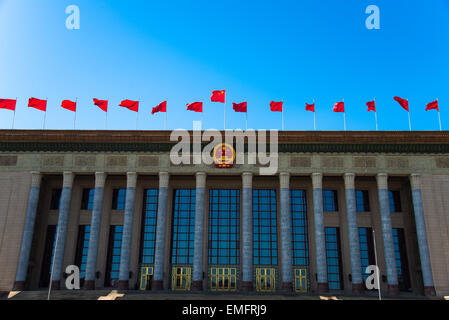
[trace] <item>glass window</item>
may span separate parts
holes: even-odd
[[[92,210],[93,208],[94,195],[95,189],[91,188],[86,188],[88,189],[83,189],[82,200],[81,206],[81,210]]]
[[[108,254],[105,281],[105,287],[116,287],[118,283],[119,278],[121,249],[123,229],[123,226],[119,225],[114,225],[116,226],[111,226],[110,233]]]
[[[124,210],[125,208],[126,193],[126,189],[114,189],[113,191],[112,210]]]
[[[306,192],[303,190],[290,190],[290,205],[292,224],[292,251],[293,265],[298,266],[308,266],[308,242],[307,219]]]
[[[140,257],[140,263],[145,264],[153,264],[154,262],[155,245],[156,231],[157,213],[158,203],[158,189],[148,189],[144,191],[144,202],[142,220],[141,246]]]
[[[194,228],[195,230],[195,205],[196,189],[177,189],[174,193],[173,225],[172,240],[172,249],[171,260],[172,264],[193,264]]]
[[[357,212],[368,212],[370,211],[369,200],[369,195],[367,190],[356,190],[356,208]]]
[[[50,210],[59,210],[60,205],[60,201],[62,189],[60,188],[55,188],[57,189],[52,189],[51,197]]]
[[[84,279],[85,275],[87,260],[90,236],[90,225],[80,225],[79,228],[78,238],[78,242],[76,252],[75,265],[79,267],[80,271],[80,279]]]
[[[277,232],[276,228],[277,224],[276,218],[277,214],[276,199],[276,194],[275,190],[255,189],[253,191],[253,253],[254,265],[277,265]]]
[[[369,275],[371,274],[366,272],[366,268],[370,265],[375,265],[374,251],[373,242],[372,229],[368,228],[361,227],[359,230],[360,255],[361,262],[362,276],[364,281],[363,282],[364,284]]]
[[[323,190],[323,199],[324,211],[333,212],[338,211],[338,206],[337,191],[335,190]]]
[[[392,228],[395,254],[396,265],[399,285],[400,291],[412,291],[410,281],[409,271],[407,258],[406,247],[405,242],[404,229],[400,228]]]
[[[209,264],[214,265],[218,264],[233,265],[239,264],[239,230],[240,190],[231,190],[211,189],[209,195]]]
[[[340,249],[340,245],[339,228],[333,227],[326,227],[325,230],[326,257],[328,274],[328,285],[330,290],[342,290],[343,288],[341,261]]]
[[[52,266],[54,251],[56,241],[57,231],[57,225],[48,225],[47,228],[46,240],[45,245],[44,254],[42,262],[41,274],[39,283],[39,287],[43,288],[48,287],[50,279],[50,275]]]
[[[400,191],[394,191],[390,190],[389,193],[389,198],[390,212],[400,212],[402,211],[401,206]]]

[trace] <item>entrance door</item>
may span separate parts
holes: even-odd
[[[237,287],[237,268],[219,268],[213,267],[210,271],[210,289],[213,291],[235,291]]]
[[[153,267],[141,267],[140,285],[139,289],[142,290],[151,290],[151,281],[153,277]]]
[[[294,275],[295,291],[298,292],[307,292],[308,287],[307,278],[307,269],[305,268],[296,268],[298,269],[294,269]]]
[[[191,286],[191,267],[173,267],[172,270],[172,290],[189,291]]]
[[[256,290],[262,292],[268,292],[275,291],[275,282],[276,270],[273,268],[256,268]]]

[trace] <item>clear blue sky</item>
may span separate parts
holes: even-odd
[[[117,106],[122,99],[142,99],[138,129],[163,129],[164,115],[151,116],[151,108],[164,100],[168,100],[168,128],[191,128],[193,120],[201,120],[200,114],[186,111],[186,102],[204,101],[204,128],[223,128],[223,104],[210,102],[210,90],[227,89],[227,128],[245,128],[244,115],[233,112],[231,102],[248,101],[249,126],[258,129],[280,128],[281,115],[269,111],[269,101],[284,100],[286,130],[313,130],[313,114],[304,110],[305,103],[315,98],[318,130],[343,130],[343,116],[332,112],[334,102],[345,99],[348,130],[375,130],[374,114],[366,111],[365,102],[376,97],[380,130],[408,130],[407,113],[392,98],[396,95],[409,99],[413,130],[438,130],[438,119],[436,111],[425,112],[425,104],[439,97],[443,129],[449,128],[449,0],[373,0],[369,1],[341,0],[302,1],[296,0],[257,1],[231,0],[223,1],[97,0],[0,0],[0,98],[19,98],[14,127],[23,129],[42,128],[43,112],[27,108],[28,97],[48,98],[47,129],[73,129],[73,113],[59,107],[63,99],[78,99],[77,129],[104,129],[104,113],[92,104],[92,98],[109,99],[108,129],[134,130],[136,123],[135,113]],[[68,31],[65,26],[65,8],[72,4],[78,5],[81,12],[81,30]],[[372,3],[380,8],[381,30],[367,30],[365,8]],[[0,128],[11,128],[12,111],[0,110]]]

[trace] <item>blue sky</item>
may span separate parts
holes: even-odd
[[[151,116],[151,109],[164,99],[168,101],[168,128],[192,128],[192,121],[201,119],[200,114],[186,111],[186,102],[204,101],[204,128],[223,128],[223,104],[210,102],[210,90],[227,89],[227,128],[245,128],[244,115],[233,112],[231,102],[248,101],[248,127],[259,129],[281,128],[281,114],[269,112],[269,101],[284,100],[285,130],[313,130],[313,114],[304,110],[305,102],[316,101],[317,130],[343,130],[343,115],[331,112],[334,102],[345,99],[347,130],[375,130],[374,114],[366,111],[366,101],[376,98],[380,130],[408,130],[408,114],[392,98],[397,95],[410,100],[412,130],[439,130],[437,111],[425,112],[425,104],[439,98],[443,130],[449,127],[449,0],[395,0],[245,1],[241,0],[213,1],[198,0],[182,1],[130,0],[126,1],[86,0],[0,0],[0,98],[18,98],[15,129],[42,129],[43,112],[27,108],[27,98],[49,98],[46,125],[48,129],[73,129],[73,113],[59,107],[62,100],[78,98],[77,129],[104,129],[104,113],[92,104],[92,98],[110,100],[108,129],[135,130],[136,114],[117,106],[122,99],[140,99],[139,130],[163,129],[164,118],[162,114]],[[65,7],[73,4],[80,8],[82,29],[69,31],[65,26]],[[380,8],[380,30],[369,30],[365,28],[366,7],[373,4]],[[11,128],[12,111],[0,110],[0,129]]]

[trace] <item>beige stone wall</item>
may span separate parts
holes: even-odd
[[[426,175],[422,177],[422,189],[423,203],[430,254],[434,281],[436,290],[438,295],[449,295],[449,196],[449,175]]]
[[[27,173],[0,173],[0,291],[5,291],[10,290],[14,282],[17,266],[25,220],[29,189],[31,185],[31,174]]]

